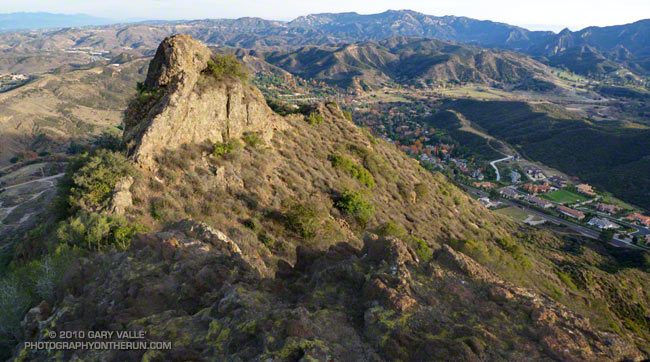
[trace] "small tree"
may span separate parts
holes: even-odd
[[[605,229],[601,231],[599,236],[600,240],[604,241],[605,242],[609,242],[613,239],[614,235],[614,231],[610,229]]]
[[[224,74],[236,77],[243,81],[247,81],[249,77],[247,70],[244,67],[233,54],[222,55],[216,54],[207,63],[207,67],[206,71],[214,76],[218,79],[223,79]]]
[[[343,193],[340,199],[336,202],[335,206],[349,215],[355,218],[357,222],[363,226],[367,224],[374,215],[374,205],[368,201],[358,192],[348,190]]]

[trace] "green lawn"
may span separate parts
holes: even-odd
[[[557,191],[542,195],[542,198],[549,201],[558,203],[569,204],[586,201],[588,198],[584,196],[577,194],[564,190]]]
[[[495,212],[508,216],[519,221],[521,221],[526,220],[531,213],[527,212],[527,211],[515,206],[510,206],[512,207],[508,207],[501,209],[495,210]]]

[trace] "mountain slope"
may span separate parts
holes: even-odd
[[[266,61],[293,74],[306,78],[316,79],[344,87],[375,88],[391,83],[406,84],[436,84],[444,82],[518,85],[533,79],[553,78],[550,70],[543,65],[527,57],[509,52],[488,51],[455,43],[429,39],[397,37],[384,40],[379,42],[369,41],[333,47],[323,46],[310,46],[287,52],[265,52],[252,51],[247,53],[257,55]]]
[[[4,146],[0,149],[0,165],[6,166],[14,156],[31,151],[37,153],[46,152],[50,153],[65,152],[72,141],[84,143],[102,132],[120,125],[123,111],[135,91],[124,91],[132,88],[146,70],[146,60],[138,59],[123,63],[119,66],[103,65],[90,66],[85,69],[61,69],[56,73],[39,75],[23,86],[0,94],[0,105],[2,112],[0,119],[0,140]]]
[[[350,360],[361,361],[418,360],[508,360],[531,361],[572,360],[641,360],[647,356],[648,296],[641,288],[650,279],[647,259],[577,238],[566,239],[520,227],[482,207],[439,174],[431,174],[387,142],[377,140],[348,121],[336,103],[316,104],[284,117],[264,117],[269,110],[242,77],[236,64],[218,69],[208,64],[204,48],[185,35],[164,40],[151,64],[147,80],[127,111],[125,137],[131,158],[105,149],[74,159],[61,185],[60,219],[43,219],[43,228],[16,242],[13,268],[1,282],[19,291],[11,309],[0,309],[2,343],[13,343],[15,360],[50,360],[54,358],[93,360]],[[26,349],[22,341],[44,341],[47,332],[74,329],[85,330],[144,331],[148,340],[173,342],[172,350],[118,350],[36,351]],[[46,264],[50,269],[23,283],[20,266],[40,270]],[[170,135],[163,146],[152,135],[166,132],[183,133],[183,137]],[[218,54],[208,58],[219,65],[228,62]],[[183,109],[189,112],[169,119],[163,116]],[[206,133],[212,127],[226,131],[221,134]],[[241,99],[240,89],[251,90]]]

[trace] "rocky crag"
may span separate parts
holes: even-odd
[[[245,131],[260,132],[267,141],[274,130],[285,126],[284,121],[267,107],[263,96],[255,87],[228,77],[219,81],[206,72],[212,53],[205,45],[188,35],[177,35],[165,39],[160,45],[151,63],[139,99],[132,103],[127,111],[125,122],[124,140],[127,144],[129,153],[142,167],[153,167],[153,157],[164,149],[168,149],[182,145],[207,141],[214,143],[241,136]]]

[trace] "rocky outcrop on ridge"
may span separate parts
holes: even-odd
[[[257,88],[234,77],[227,76],[217,79],[205,71],[212,56],[211,52],[205,45],[188,35],[177,35],[165,39],[160,45],[149,67],[148,74],[139,96],[129,107],[126,114],[124,140],[128,146],[129,153],[140,166],[151,169],[155,168],[154,161],[155,155],[166,149],[175,149],[184,144],[205,142],[222,142],[233,137],[239,137],[245,132],[259,132],[265,140],[270,138],[274,130],[285,127],[284,121],[267,106],[264,98]]]

